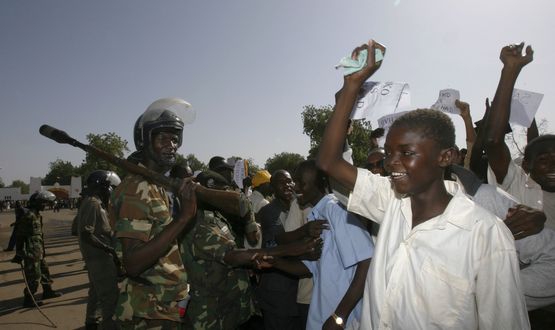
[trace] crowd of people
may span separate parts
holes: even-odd
[[[473,126],[469,105],[459,99],[456,104],[465,123],[467,145],[459,150],[455,143],[455,128],[449,116],[437,110],[418,109],[399,116],[387,131],[375,130],[369,143],[366,168],[356,168],[349,158],[348,131],[349,119],[363,84],[380,68],[384,60],[375,58],[376,50],[387,51],[379,43],[372,41],[353,50],[352,59],[367,53],[366,66],[345,76],[316,157],[299,163],[292,174],[283,168],[272,173],[262,170],[244,180],[242,190],[233,182],[233,166],[217,155],[210,160],[209,169],[196,175],[188,166],[176,165],[176,152],[182,144],[183,122],[173,109],[184,100],[164,99],[153,102],[134,124],[135,151],[127,160],[136,167],[121,180],[116,173],[100,169],[90,174],[74,224],[91,285],[84,326],[88,329],[507,329],[555,328],[555,135],[531,133],[520,165],[512,158],[504,139],[510,115],[511,95],[519,73],[533,58],[532,48],[523,44],[502,47],[500,58],[503,64],[498,88],[478,127]],[[30,306],[42,272],[40,208],[49,198],[37,196],[25,214],[28,233],[22,231],[18,252],[32,281],[24,293],[24,306]],[[43,296],[56,295],[45,279]],[[378,145],[379,135],[385,135],[385,145]]]

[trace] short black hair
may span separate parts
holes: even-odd
[[[413,129],[417,129],[425,137],[432,139],[438,143],[439,147],[443,149],[455,147],[455,129],[452,121],[449,116],[442,112],[437,110],[427,109],[417,109],[404,114],[396,119],[391,126],[390,129],[402,127]]]
[[[321,192],[326,193],[326,191],[329,187],[328,178],[325,172],[320,169],[316,164],[316,162],[314,159],[311,159],[300,162],[295,169],[295,177],[302,175],[302,173],[309,171],[315,171],[315,185]]]
[[[526,145],[524,152],[524,159],[528,161],[533,161],[538,154],[544,149],[551,145],[555,144],[555,134],[544,134],[546,135],[541,135],[535,138]]]

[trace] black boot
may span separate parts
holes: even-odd
[[[98,324],[96,323],[85,323],[85,330],[97,330],[98,328]]]
[[[29,294],[26,292],[24,295],[23,307],[26,308],[30,308],[35,307],[35,302],[37,306],[41,306],[43,304],[42,301],[38,301],[33,302],[33,297]]]
[[[22,260],[22,259],[19,255],[15,255],[11,260],[10,262],[13,263],[21,264]]]
[[[50,285],[43,285],[43,290],[42,299],[44,300],[58,297],[62,296],[62,293],[55,291],[54,291]]]

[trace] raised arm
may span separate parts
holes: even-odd
[[[526,54],[522,55],[524,43],[517,45],[511,45],[503,47],[501,51],[500,58],[504,65],[502,70],[501,75],[497,89],[486,124],[487,131],[486,135],[485,148],[488,158],[488,162],[494,173],[498,183],[502,183],[507,173],[509,163],[511,160],[510,152],[504,140],[505,131],[510,115],[510,106],[515,83],[518,76],[522,68],[533,60],[533,51],[530,45],[526,47]]]
[[[467,154],[464,160],[464,167],[469,168],[470,159],[472,150],[476,139],[476,132],[473,125],[472,118],[470,112],[470,108],[468,103],[456,99],[455,103],[456,107],[460,110],[460,115],[463,120],[465,125],[466,139]]]
[[[385,48],[371,39],[369,43],[356,48],[352,53],[352,58],[356,59],[361,51],[365,49],[368,50],[367,65],[361,70],[344,77],[344,83],[341,91],[337,93],[335,110],[328,121],[320,147],[317,159],[318,166],[330,176],[337,180],[348,189],[352,190],[356,180],[357,172],[356,167],[350,164],[342,158],[343,147],[347,134],[347,126],[350,115],[362,85],[371,75],[377,71],[382,62],[375,63],[375,49],[381,49],[385,54]]]

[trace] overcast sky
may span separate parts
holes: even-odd
[[[534,61],[523,70],[516,87],[545,94],[537,116],[549,120],[551,131],[555,130],[555,105],[553,82],[555,45],[553,41],[555,4],[549,0],[518,1],[514,0],[429,0],[329,1],[325,0],[235,1],[165,1],[5,0],[0,2],[0,176],[8,186],[15,178],[28,182],[30,176],[45,176],[49,163],[59,158],[79,165],[85,156],[82,150],[58,144],[39,135],[38,128],[45,123],[64,130],[82,142],[87,134],[114,132],[127,140],[133,150],[132,130],[134,122],[152,101],[162,97],[180,97],[192,103],[198,119],[184,130],[184,143],[179,152],[185,155],[192,153],[205,163],[214,155],[251,157],[259,167],[272,155],[286,151],[307,155],[310,140],[302,132],[301,114],[304,105],[332,105],[334,94],[342,85],[342,73],[333,66],[356,46],[373,37],[388,47],[382,67],[372,80],[407,82],[410,86],[412,103],[415,107],[428,107],[436,101],[440,88],[460,89],[462,99],[469,102],[474,121],[482,117],[484,98],[494,94],[500,71],[499,50],[506,44],[523,41],[535,48]],[[452,116],[458,130],[457,143],[464,146],[464,133],[461,117]]]

